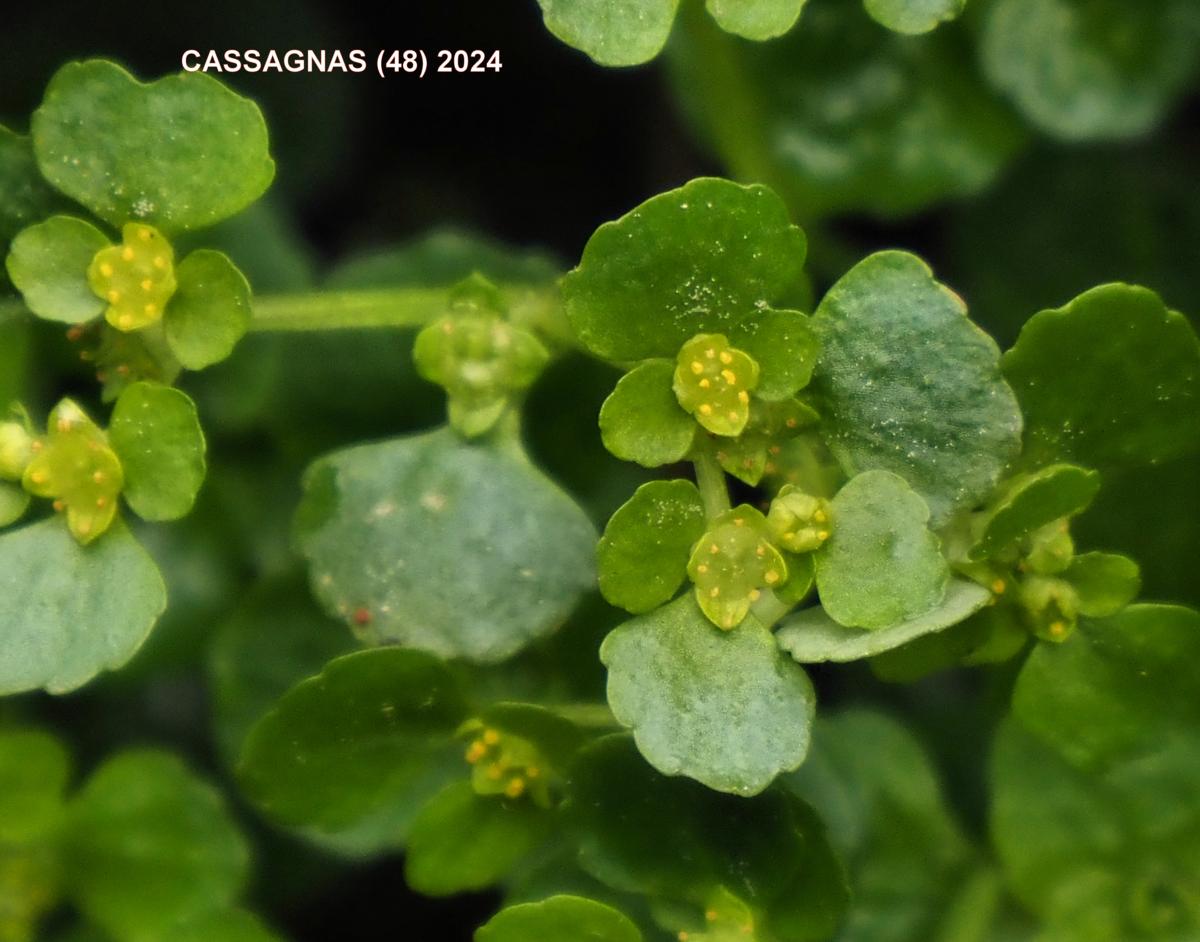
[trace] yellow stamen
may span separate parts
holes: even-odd
[[[135,253],[132,247],[127,246],[121,251],[122,259],[126,261],[132,261],[135,257]]]
[[[691,362],[690,367],[693,373],[699,375],[704,371],[704,367],[702,361],[696,360]]]

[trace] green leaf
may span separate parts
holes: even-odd
[[[739,330],[736,345],[750,355],[760,367],[758,386],[754,391],[754,398],[772,402],[788,399],[798,390],[808,385],[818,360],[820,344],[810,319],[799,311],[767,309],[761,311],[756,319],[744,323]]]
[[[106,534],[86,548],[75,542],[61,519],[49,519],[0,536],[0,623],[5,626],[6,645],[0,659],[0,695],[42,688],[52,693],[65,693],[82,686],[102,670],[115,669],[125,664],[136,652],[167,605],[164,583],[153,561],[119,519]]]
[[[250,853],[217,789],[197,777],[175,757],[158,751],[136,750],[118,754],[93,773],[71,806],[66,843],[69,882],[82,912],[116,938],[152,942],[181,920],[231,905],[247,881]]]
[[[887,471],[867,471],[852,478],[832,500],[832,533],[816,556],[816,580],[821,602],[830,618],[850,628],[881,629],[907,622],[934,609],[945,598],[950,570],[940,551],[940,540],[928,530],[929,510],[922,499],[900,477]]]
[[[111,61],[92,60],[68,63],[55,74],[31,123],[35,152],[43,175],[51,184],[115,226],[134,219],[172,231],[208,226],[234,214],[260,197],[274,178],[274,164],[268,153],[267,129],[259,108],[203,72],[178,74],[144,85]]]
[[[1023,725],[1078,767],[1102,768],[1162,750],[1164,742],[1181,731],[1192,732],[1200,721],[1200,615],[1190,609],[1160,605],[1135,605],[1108,619],[1084,619],[1075,634],[1063,644],[1038,644],[1024,664],[1013,694],[1013,712]]]
[[[245,277],[223,253],[204,249],[191,252],[176,268],[177,288],[164,314],[164,326],[167,343],[181,365],[190,370],[199,370],[226,359],[247,330],[251,319],[251,298],[250,287]]]
[[[601,408],[599,424],[604,445],[616,457],[648,467],[655,467],[680,461],[690,452],[697,430],[696,421],[681,408],[672,387],[675,363],[665,360],[652,360],[638,366],[621,378]]]
[[[38,171],[30,139],[0,125],[0,252],[6,252],[8,243],[14,235],[26,227],[49,216],[63,200],[48,187]]]
[[[314,592],[327,609],[350,623],[368,644],[404,644],[440,655],[488,663],[501,661],[559,626],[594,580],[595,529],[579,507],[527,461],[499,448],[467,444],[447,429],[342,451],[319,460],[306,474],[307,493],[298,515],[300,546],[310,562]]]
[[[147,521],[165,521],[179,519],[191,511],[206,474],[205,441],[194,402],[182,391],[154,383],[138,382],[126,387],[117,400],[109,430],[109,439],[121,462],[125,477],[124,496],[134,511]]]
[[[659,357],[674,359],[685,342],[700,333],[724,334],[735,347],[772,302],[782,297],[801,277],[806,248],[804,233],[790,223],[785,205],[768,189],[761,186],[742,186],[722,179],[702,178],[652,198],[617,221],[601,226],[587,243],[579,267],[565,278],[563,287],[568,317],[581,343],[598,356],[623,361]]]
[[[58,215],[24,229],[13,239],[6,262],[8,274],[32,312],[42,318],[71,324],[84,322],[100,316],[107,304],[91,290],[87,276],[88,268],[97,252],[109,245],[107,237],[92,225],[76,217]]]
[[[795,25],[807,0],[707,0],[706,8],[723,30],[750,40],[763,41],[781,36]]]
[[[475,932],[475,942],[528,942],[535,939],[539,942],[578,942],[582,939],[592,942],[642,942],[643,935],[630,920],[617,910],[605,904],[577,896],[558,895],[539,902],[519,904],[504,909]]]
[[[716,790],[749,796],[763,791],[780,772],[798,767],[807,752],[810,726],[815,708],[813,688],[803,670],[779,651],[770,632],[751,616],[731,632],[717,629],[703,616],[690,594],[658,610],[625,623],[604,639],[600,657],[609,669],[608,700],[617,720],[634,731],[638,747],[651,765],[666,775],[686,775]]]
[[[440,755],[461,750],[452,738],[467,709],[457,683],[444,665],[426,653],[387,648],[353,653],[330,662],[322,673],[295,686],[252,728],[245,742],[237,775],[245,793],[267,815],[286,824],[312,826],[329,834],[345,830],[385,807],[405,806],[411,814],[431,794],[430,785],[439,785]],[[469,770],[464,761],[461,767],[464,778]]]
[[[889,29],[903,34],[917,35],[929,32],[942,23],[956,19],[966,6],[966,0],[864,0],[865,9],[872,18]]]
[[[846,662],[874,656],[897,648],[914,640],[949,628],[962,622],[989,603],[992,594],[978,584],[955,578],[949,583],[944,601],[934,609],[908,620],[878,630],[862,630],[846,627],[835,621],[820,606],[807,609],[787,620],[776,634],[777,643],[799,663]]]
[[[500,881],[546,838],[551,822],[547,812],[528,801],[477,795],[468,781],[451,784],[424,806],[413,825],[407,849],[405,877],[411,889],[428,896],[445,896],[488,887]]]
[[[641,486],[629,500],[609,520],[597,550],[600,589],[606,600],[635,614],[651,611],[671,599],[685,579],[687,563],[692,547],[705,531],[704,505],[696,486],[688,480],[650,482]]]
[[[1019,477],[1009,485],[1000,501],[990,510],[981,536],[969,553],[970,558],[976,560],[991,558],[1003,553],[1029,534],[1059,519],[1078,515],[1089,506],[1100,488],[1100,474],[1068,464],[1056,464]]]
[[[48,733],[37,730],[19,729],[0,729],[0,847],[6,844],[25,844],[46,836],[58,825],[64,809],[64,797],[71,771],[69,756],[60,741]]]
[[[580,752],[566,813],[579,844],[579,861],[585,870],[615,889],[705,906],[720,888],[749,906],[770,934],[796,941],[829,939],[841,916],[848,898],[840,866],[828,844],[820,820],[804,802],[776,787],[752,801],[715,792],[687,779],[662,775],[647,767],[626,735],[600,738]]]
[[[934,527],[941,526],[955,511],[972,507],[987,497],[1018,450],[1022,420],[1015,397],[1000,374],[998,350],[994,342],[967,318],[963,301],[936,280],[924,262],[909,253],[889,251],[870,255],[841,278],[823,299],[813,320],[824,347],[814,384],[827,443],[849,475],[878,468],[899,474],[928,502]]]
[[[1159,122],[1175,97],[1185,89],[1200,49],[1200,21],[1190,0],[1168,0],[1136,8],[1118,0],[997,0],[986,9],[981,40],[981,59],[985,74],[996,87],[1010,97],[1025,116],[1044,131],[1067,140],[1131,137],[1147,131]]]
[[[1156,294],[1142,287],[1111,283],[1085,292],[1060,309],[1041,311],[1026,323],[1015,346],[1003,356],[1004,373],[1018,395],[1026,423],[1026,464],[1068,459],[1102,469],[1125,465],[1154,464],[1200,446],[1200,341],[1184,316],[1168,310]]]
[[[228,909],[211,912],[171,927],[168,937],[174,942],[282,942],[281,937],[267,929],[257,917],[241,909]]]
[[[736,42],[703,15],[698,3],[680,10],[688,28],[677,30],[668,52],[673,87],[705,143],[709,144],[731,177],[768,182],[784,195],[798,218],[811,219],[851,210],[889,217],[913,213],[937,201],[974,193],[987,187],[1022,144],[1023,128],[983,83],[970,51],[955,30],[940,30],[917,43],[877,26],[854,0],[838,3],[809,3],[799,26],[779,40],[760,44]]]
[[[1126,557],[1114,554],[1091,552],[1074,557],[1062,577],[1072,585],[1079,597],[1079,610],[1082,615],[1090,617],[1106,617],[1116,614],[1136,598],[1141,588],[1141,577],[1138,565]]]
[[[647,62],[659,54],[670,34],[679,0],[538,0],[548,30],[565,43],[586,53],[599,64],[610,66],[630,66]]]

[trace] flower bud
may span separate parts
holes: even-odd
[[[812,552],[820,547],[830,536],[831,514],[830,504],[827,500],[807,494],[792,485],[785,485],[770,506],[767,518],[768,526],[775,542],[789,552],[798,553]]]
[[[1043,640],[1054,642],[1063,642],[1072,634],[1077,624],[1079,609],[1079,599],[1076,590],[1065,580],[1048,576],[1034,575],[1023,580],[1017,597],[1025,613],[1027,623],[1034,634]]]

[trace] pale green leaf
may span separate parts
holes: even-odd
[[[670,33],[679,0],[539,0],[546,27],[563,42],[586,53],[599,64],[611,66],[627,66],[645,63],[659,54]]]
[[[176,269],[177,289],[165,311],[163,323],[167,343],[181,365],[190,370],[199,370],[226,359],[248,328],[251,318],[251,302],[250,287],[244,276],[224,254],[210,250],[198,250],[187,255]]]
[[[1141,578],[1139,566],[1132,560],[1120,555],[1097,552],[1091,552],[1075,556],[1061,576],[1072,585],[1079,597],[1079,610],[1082,615],[1096,618],[1114,615],[1135,599],[1141,589]]]
[[[107,237],[91,224],[75,217],[59,215],[31,226],[18,233],[12,242],[6,263],[8,274],[32,312],[42,318],[71,324],[84,322],[100,316],[107,304],[91,290],[87,276],[88,268],[97,252],[109,245]]]
[[[903,34],[916,35],[929,32],[942,23],[955,19],[965,8],[967,0],[864,0],[864,6],[872,18],[889,29]]]
[[[621,378],[602,406],[599,419],[600,432],[605,447],[616,457],[648,467],[655,467],[681,461],[690,451],[698,429],[694,418],[682,409],[671,385],[676,365],[672,361],[655,359],[641,364]]]
[[[723,30],[747,39],[762,41],[781,36],[795,25],[807,0],[707,0],[707,9]]]

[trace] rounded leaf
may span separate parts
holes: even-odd
[[[1184,315],[1169,311],[1155,292],[1131,285],[1111,284],[1088,290],[1061,308],[1039,312],[1025,324],[1014,347],[1004,354],[1003,371],[1018,397],[1026,420],[1026,463],[1071,460],[1097,468],[1157,463],[1200,446],[1200,341]]]
[[[148,521],[174,520],[187,515],[192,508],[206,474],[205,441],[194,403],[184,392],[155,383],[137,382],[126,387],[117,400],[108,433],[112,447],[120,459],[125,477],[124,496],[134,511]]]
[[[441,655],[488,663],[501,661],[559,626],[594,582],[595,528],[575,502],[524,459],[494,447],[465,443],[448,429],[350,449],[320,459],[306,475],[306,495],[298,516],[300,546],[309,560],[314,593],[330,612],[346,620],[368,644],[402,644]]]
[[[91,224],[75,217],[58,215],[24,229],[13,239],[6,262],[9,277],[31,311],[41,318],[71,324],[88,321],[102,314],[108,304],[92,290],[88,280],[88,269],[95,255],[109,245],[107,237]]]
[[[802,669],[779,651],[770,632],[750,616],[735,630],[723,631],[711,625],[689,594],[662,608],[622,624],[605,638],[600,657],[608,668],[608,701],[619,723],[632,728],[639,748],[650,764],[666,775],[685,775],[719,791],[751,796],[764,790],[779,773],[799,766],[807,751],[815,701],[812,685]]]
[[[707,10],[723,30],[750,40],[763,41],[783,35],[795,25],[807,0],[707,0]]]
[[[136,219],[172,232],[210,225],[234,214],[260,197],[274,178],[274,164],[269,155],[266,124],[257,106],[203,72],[176,74],[145,85],[111,61],[91,60],[66,64],[53,77],[31,122],[35,153],[43,175],[55,187],[115,226]]]
[[[80,687],[102,670],[115,669],[125,664],[137,651],[166,606],[166,589],[155,563],[118,518],[106,534],[84,548],[73,538],[61,519],[49,519],[0,536],[0,624],[4,624],[6,642],[0,657],[0,695],[43,688],[52,693],[65,693]]]
[[[930,512],[922,499],[898,476],[886,471],[869,471],[852,478],[837,494],[832,503],[832,533],[816,556],[816,583],[825,612],[838,623],[851,628],[882,629],[908,622],[936,608],[944,599],[949,579],[949,567],[941,553],[939,540],[927,527]]]
[[[249,849],[235,825],[219,791],[193,774],[178,758],[159,751],[137,750],[118,754],[93,773],[71,806],[66,838],[67,877],[79,906],[90,919],[118,939],[154,940],[185,919],[230,906],[243,889],[249,872]]]
[[[204,249],[191,252],[176,269],[177,289],[165,312],[164,327],[167,343],[179,363],[188,370],[199,370],[226,359],[249,327],[251,316],[251,292],[247,280],[225,254]]]
[[[847,627],[835,621],[819,606],[807,609],[785,621],[776,634],[777,643],[799,663],[846,662],[871,657],[895,649],[912,641],[944,630],[964,621],[991,601],[991,592],[972,582],[956,579],[950,582],[945,598],[936,608],[908,620],[877,630],[861,630]]]
[[[1097,618],[1115,615],[1136,598],[1141,588],[1140,567],[1132,560],[1120,555],[1097,552],[1092,552],[1074,556],[1062,576],[1078,594],[1080,615]]]
[[[1100,488],[1100,474],[1068,464],[1057,464],[1017,478],[1009,484],[999,503],[990,510],[981,535],[969,554],[972,560],[986,559],[1000,554],[1031,533],[1060,519],[1077,515],[1088,507]]]
[[[634,923],[617,910],[605,904],[577,896],[558,895],[539,902],[518,904],[504,909],[476,931],[474,942],[528,942],[535,939],[539,942],[578,942],[582,939],[588,942],[642,942],[642,935]]]
[[[0,125],[0,252],[6,252],[8,241],[22,229],[48,217],[64,201],[46,183],[37,168],[30,139]]]
[[[599,425],[604,446],[616,457],[648,467],[656,467],[680,461],[689,453],[697,433],[697,425],[694,419],[681,408],[672,387],[674,364],[670,361],[656,359],[639,365],[621,378],[601,407]]]
[[[695,485],[687,480],[649,482],[641,487],[609,520],[597,550],[600,589],[607,601],[635,614],[649,611],[670,600],[685,579],[687,563],[692,547],[705,530],[704,504]]]
[[[929,505],[934,526],[940,526],[957,510],[972,508],[988,496],[1019,448],[1022,418],[1012,391],[1001,377],[996,343],[968,319],[962,301],[934,277],[923,261],[905,252],[887,251],[869,256],[844,275],[824,297],[813,320],[824,347],[814,382],[825,439],[848,475],[879,468],[902,476]]]
[[[598,64],[610,66],[630,66],[647,62],[659,54],[670,34],[679,0],[538,0],[548,30],[565,43],[588,54]]]
[[[596,355],[620,361],[661,357],[674,359],[685,342],[700,333],[723,333],[736,346],[740,329],[747,329],[772,302],[784,296],[801,278],[807,243],[802,231],[790,223],[785,205],[771,190],[762,186],[744,186],[720,179],[702,178],[648,200],[621,219],[601,226],[587,243],[579,266],[563,280],[567,314],[581,343]]]
[[[864,6],[870,16],[882,25],[894,31],[909,35],[917,35],[931,31],[943,22],[954,20],[963,10],[968,0],[864,0]]]

